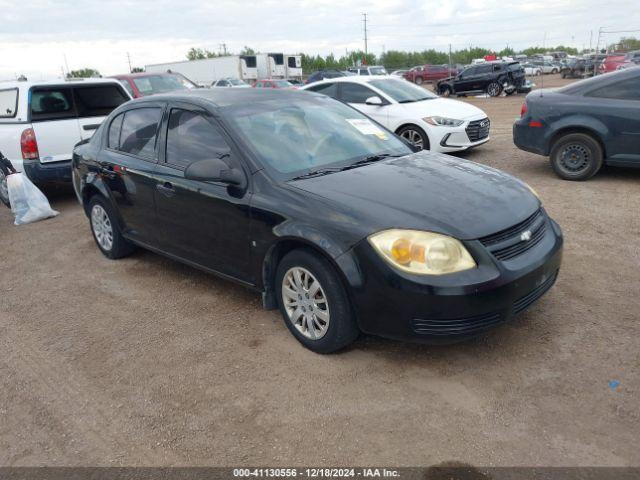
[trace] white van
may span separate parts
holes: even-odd
[[[16,81],[0,83],[0,150],[11,162],[17,171],[24,171],[34,183],[71,182],[71,161],[73,148],[80,141],[91,137],[105,117],[114,109],[132,98],[116,79],[79,79],[67,81],[58,80],[42,82]]]

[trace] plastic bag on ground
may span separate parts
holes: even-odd
[[[11,209],[15,217],[15,225],[19,225],[33,222],[56,216],[58,212],[52,209],[46,197],[29,179],[24,173],[16,173],[10,175],[6,178]]]

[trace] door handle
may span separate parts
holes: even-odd
[[[162,194],[167,197],[171,197],[175,195],[176,192],[173,186],[170,182],[165,182],[162,184],[158,183],[155,188]]]

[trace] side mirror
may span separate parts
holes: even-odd
[[[243,172],[237,169],[229,167],[224,161],[219,158],[213,158],[211,159],[206,159],[195,162],[189,165],[185,171],[185,178],[192,180],[221,182],[231,185],[242,187],[247,183]],[[220,156],[229,156],[224,153]]]
[[[384,104],[383,103],[382,99],[378,96],[374,96],[367,98],[365,102],[366,105],[378,106],[382,106]]]

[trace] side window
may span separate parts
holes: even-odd
[[[489,73],[493,70],[492,65],[483,65],[479,67],[477,67],[476,74],[485,74]]]
[[[129,94],[132,97],[134,97],[134,92],[129,81],[129,80],[124,79],[120,79],[119,81],[121,84]]]
[[[287,62],[289,68],[297,68],[296,61],[296,57],[288,57]]]
[[[373,91],[366,87],[355,83],[345,83],[347,82],[341,84],[341,98],[344,102],[349,103],[364,104],[368,98],[376,95]]]
[[[219,129],[205,118],[202,114],[182,109],[172,109],[169,120],[167,136],[166,153],[166,163],[185,168],[194,162],[217,157],[216,153],[230,150]]]
[[[362,69],[360,69],[359,74],[362,75],[370,75],[368,69],[364,68]]]
[[[584,96],[592,97],[627,100],[640,100],[640,76],[635,76],[637,77],[625,80],[590,91]]]
[[[109,127],[108,138],[108,147],[114,149],[119,149],[121,128],[123,122],[124,114],[118,114],[112,121]]]
[[[328,96],[335,98],[338,96],[337,89],[337,83],[327,83],[325,84],[318,85],[308,89],[309,90],[317,93],[321,93]]]
[[[119,150],[126,153],[147,157],[153,157],[154,154],[157,132],[163,109],[155,107],[148,107],[125,111],[120,138],[120,145]]]
[[[129,100],[123,91],[117,85],[100,85],[102,86],[80,87],[74,87],[76,104],[79,117],[96,117],[109,115],[115,108]]]
[[[14,89],[0,90],[0,118],[10,118],[15,117],[17,111],[18,93],[18,88],[12,88]]]
[[[255,86],[258,88],[263,87],[263,82],[260,81],[256,83]]]
[[[228,86],[228,82],[225,80],[219,80],[217,84],[218,87],[226,87]]]
[[[67,119],[76,118],[76,113],[74,108],[71,90],[70,88],[48,88],[42,89],[32,90],[30,106],[32,121],[45,120]]]

